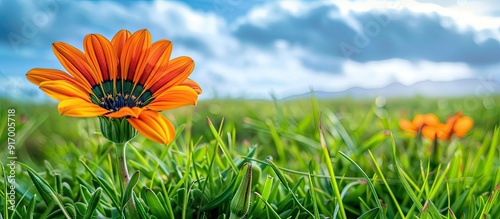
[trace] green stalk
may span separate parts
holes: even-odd
[[[127,187],[129,185],[130,179],[127,166],[126,159],[126,146],[128,142],[124,142],[126,143],[114,143],[114,144],[116,151],[116,155],[117,165],[119,173],[121,193],[124,194]],[[125,218],[130,219],[139,219],[139,215],[135,205],[135,202],[133,196],[128,202],[127,205],[124,210]]]
[[[321,121],[318,126],[319,133],[320,137],[320,143],[322,147],[327,167],[328,172],[330,176],[330,183],[336,199],[337,203],[338,207],[339,205],[340,217],[342,219],[347,219],[347,218],[341,195],[339,189],[339,185],[337,184],[336,177],[333,166],[331,158],[326,143],[322,130],[321,125]],[[334,213],[335,217],[337,215],[337,211],[335,211]]]

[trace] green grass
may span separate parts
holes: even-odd
[[[318,100],[314,99],[285,101],[227,100],[202,101],[195,107],[185,107],[163,113],[176,124],[177,132],[176,140],[165,147],[140,136],[135,137],[127,148],[129,172],[136,184],[122,194],[114,161],[114,146],[100,135],[96,118],[82,119],[59,116],[55,103],[37,104],[1,99],[0,115],[2,176],[0,180],[0,218],[121,218],[126,200],[134,199],[142,218],[230,218],[232,200],[240,185],[251,179],[251,198],[247,218],[479,218],[500,218],[500,135],[500,97],[475,97],[435,99],[417,97],[410,99],[389,99],[385,105],[377,104],[370,100],[341,99],[337,100]],[[474,128],[462,139],[432,142],[428,140],[410,137],[399,129],[398,122],[400,118],[411,118],[418,113],[434,113],[442,120],[460,110],[475,120]],[[9,210],[8,196],[10,167],[7,159],[7,109],[15,108],[16,130],[16,211]],[[245,177],[244,163],[251,163],[252,177]]]

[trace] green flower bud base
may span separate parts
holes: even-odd
[[[128,122],[126,118],[109,118],[101,116],[99,118],[100,128],[103,136],[112,142],[117,143],[125,143],[129,141],[137,135],[137,130]]]
[[[245,218],[249,210],[250,206],[251,191],[252,179],[252,165],[249,163],[245,163],[240,172],[243,176],[240,184],[230,204],[230,219],[236,219]]]

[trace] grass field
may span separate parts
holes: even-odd
[[[305,100],[277,101],[243,100],[214,100],[202,101],[195,107],[185,107],[163,113],[175,124],[177,136],[174,142],[166,146],[155,143],[139,135],[127,147],[128,164],[131,176],[138,169],[141,174],[134,174],[132,181],[136,186],[122,192],[117,181],[113,145],[100,136],[96,118],[82,119],[59,116],[55,103],[26,103],[3,99],[0,112],[2,175],[0,182],[0,218],[121,218],[126,201],[133,197],[142,218],[239,218],[235,212],[246,213],[246,218],[476,218],[500,218],[500,168],[499,148],[500,97],[475,97],[436,99],[418,97],[407,99],[354,100],[349,98],[334,100],[317,100],[313,97]],[[416,114],[435,113],[441,121],[458,111],[473,118],[474,126],[464,138],[432,141],[424,138],[411,136],[401,130],[398,123],[401,118],[411,119]],[[9,109],[15,109],[15,155],[17,163],[12,177],[8,156]],[[240,184],[250,186],[250,203],[231,207]],[[11,191],[15,191],[15,204],[9,202]],[[250,167],[244,163],[251,163],[251,179],[245,173]],[[13,178],[15,189],[10,187]]]

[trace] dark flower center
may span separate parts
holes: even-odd
[[[133,95],[130,96],[129,94],[121,95],[121,93],[117,93],[115,97],[110,94],[109,93],[107,97],[102,97],[100,102],[100,106],[111,111],[118,111],[120,108],[125,107],[131,107],[129,108],[136,107],[142,107],[143,105],[142,101],[137,101],[137,97]]]
[[[134,85],[132,81],[122,81],[118,79],[116,82],[116,86],[114,86],[113,81],[108,80],[99,85],[95,85],[92,89],[93,94],[90,94],[90,97],[93,103],[113,112],[117,111],[123,107],[143,107],[150,103],[153,99],[150,91],[143,88],[143,85],[138,84]]]

